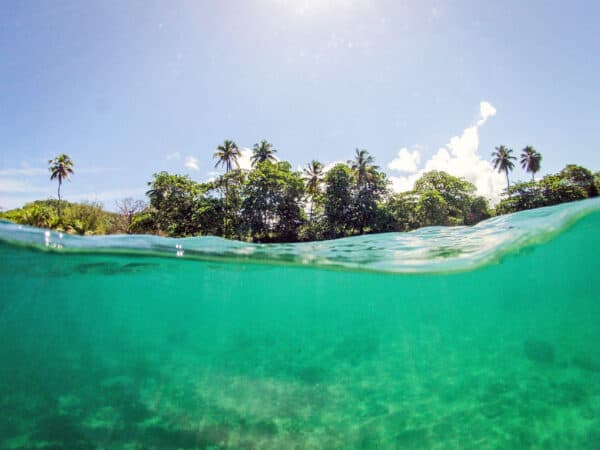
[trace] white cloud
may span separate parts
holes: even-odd
[[[16,176],[21,177],[50,176],[49,168],[43,168],[25,167],[23,168],[12,168],[0,169],[0,176]],[[79,168],[75,165],[74,170],[74,175],[81,174],[93,174],[110,172],[119,170],[121,169],[115,168],[99,167]]]
[[[478,127],[482,125],[486,122],[489,117],[492,117],[496,115],[496,108],[490,103],[486,101],[482,101],[481,103],[480,101],[480,118],[477,123]]]
[[[0,169],[0,176],[27,176],[48,175],[49,173],[48,169],[38,168],[21,168],[17,169],[13,168],[14,169],[8,168],[10,169]]]
[[[445,171],[455,176],[461,177],[471,182],[476,186],[478,194],[487,198],[494,204],[499,201],[501,193],[505,186],[505,178],[495,170],[490,162],[482,158],[479,152],[479,128],[484,125],[488,118],[495,116],[496,110],[489,102],[481,101],[479,116],[475,124],[464,129],[461,135],[452,137],[446,145],[442,147],[427,161],[421,169],[408,176],[390,177],[393,188],[397,193],[413,189],[414,183],[423,173],[434,170]]]
[[[240,156],[238,159],[239,168],[247,170],[251,170],[252,168],[251,160],[253,152],[251,148],[243,147],[240,151]]]
[[[220,172],[215,171],[211,171],[207,173],[207,175],[208,177],[206,181],[208,182],[212,182],[216,180],[220,175]]]
[[[346,164],[346,162],[345,161],[341,161],[337,160],[339,161],[333,161],[325,163],[323,167],[323,173],[326,173],[334,167],[339,164]]]
[[[194,157],[190,156],[187,156],[185,162],[184,166],[189,169],[195,171],[199,170],[199,166],[198,159]]]
[[[12,179],[0,179],[0,193],[5,194],[5,193],[14,194],[19,194],[35,193],[46,192],[49,190],[46,188],[36,187],[25,181]]]
[[[419,150],[416,149],[412,152],[406,147],[399,150],[397,157],[393,160],[387,165],[389,169],[394,170],[401,172],[413,173],[417,172],[420,161],[420,155]]]

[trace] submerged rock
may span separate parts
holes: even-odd
[[[577,368],[586,371],[591,372],[600,373],[600,362],[595,360],[588,356],[580,356],[573,357],[572,361],[572,365]]]
[[[554,363],[555,359],[555,354],[554,347],[549,343],[544,341],[533,339],[526,339],[523,345],[525,354],[528,359],[534,362],[541,364],[550,365]]]

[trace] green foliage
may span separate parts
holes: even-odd
[[[212,157],[218,160],[214,167],[218,167],[221,165],[225,167],[226,172],[232,170],[234,165],[239,169],[239,164],[238,160],[241,154],[237,145],[234,141],[230,140],[225,140],[223,144],[218,146]]]
[[[243,199],[243,192],[245,184],[247,180],[247,173],[240,169],[233,169],[219,177],[214,182],[205,184],[207,191],[207,195],[211,193],[216,194],[216,199],[209,197],[215,200],[204,204],[204,211],[211,203],[214,209],[207,213],[214,217],[220,217],[220,220],[211,227],[208,227],[205,234],[213,234],[229,238],[234,238],[241,239],[243,229],[241,210]],[[212,233],[209,228],[215,229]]]
[[[513,150],[508,148],[503,145],[499,145],[501,146],[495,148],[495,150],[492,154],[492,162],[495,169],[499,172],[505,172],[507,183],[507,189],[511,188],[510,187],[509,176],[509,172],[513,170],[514,166],[513,160],[516,160],[516,157],[512,155]]]
[[[508,189],[508,197],[503,199],[496,207],[496,214],[503,214],[545,206],[545,201],[540,184],[541,183],[531,182],[524,182],[515,184]]]
[[[416,209],[420,196],[417,192],[412,191],[392,195],[384,209],[389,216],[387,223],[386,231],[409,231],[418,228],[420,225],[417,215]]]
[[[421,194],[415,210],[417,219],[422,226],[448,225],[449,221],[449,207],[443,195],[438,190],[427,190]]]
[[[221,218],[223,209],[221,202],[216,202],[203,196],[210,186],[200,184],[183,175],[173,175],[166,172],[154,173],[154,180],[148,183],[151,189],[146,193],[150,200],[149,210],[150,218],[145,218],[142,223],[146,225],[154,224],[156,232],[166,234],[170,236],[190,236],[209,233],[219,228],[211,221],[209,225],[198,218],[207,214],[215,218]],[[208,229],[203,228],[208,225]]]
[[[60,218],[61,212],[60,204],[61,200],[61,188],[63,180],[68,179],[69,176],[74,173],[73,168],[74,165],[73,162],[67,154],[61,154],[51,160],[48,160],[50,174],[50,180],[57,179],[58,183],[58,187],[57,196],[58,194],[57,213]]]
[[[262,140],[261,142],[254,145],[253,149],[253,153],[251,159],[251,163],[252,167],[256,167],[257,164],[262,163],[268,161],[272,162],[276,162],[275,154],[277,151],[273,146],[273,145],[266,140]]]
[[[534,181],[535,172],[536,173],[540,170],[541,166],[542,156],[539,152],[537,152],[533,146],[526,146],[522,151],[520,161],[522,168],[527,172],[532,174],[532,177],[531,181]]]
[[[118,215],[104,211],[101,204],[96,202],[73,203],[60,201],[62,215],[58,217],[59,200],[50,199],[42,201],[36,201],[26,204],[21,208],[5,212],[2,217],[17,223],[43,228],[50,228],[74,234],[89,235],[105,234],[115,232],[114,222]]]
[[[20,223],[81,234],[128,233],[151,233],[176,237],[185,236],[212,235],[235,239],[264,242],[286,242],[327,239],[374,232],[409,231],[424,226],[447,225],[472,225],[491,216],[488,201],[483,197],[475,195],[476,189],[472,183],[442,171],[427,172],[416,181],[413,191],[393,194],[389,191],[387,178],[366,149],[356,149],[354,159],[336,165],[325,173],[324,165],[313,159],[301,173],[293,170],[288,162],[276,160],[274,147],[266,139],[254,145],[251,170],[239,169],[238,160],[241,154],[235,142],[226,140],[213,155],[217,160],[216,166],[223,166],[226,172],[211,182],[199,183],[184,175],[161,172],[154,174],[147,193],[149,203],[127,198],[117,203],[118,214],[105,212],[99,203],[67,203],[60,200],[60,185],[72,172],[72,160],[65,154],[50,161],[52,177],[59,180],[59,199],[33,202],[19,209],[5,212],[0,217]],[[548,175],[535,183],[534,176],[540,169],[542,156],[530,145],[522,150],[520,161],[522,168],[532,175],[532,181],[509,186],[508,174],[514,167],[512,150],[500,145],[493,154],[493,167],[507,175],[507,191],[494,212],[500,214],[577,200],[598,195],[600,172],[594,174],[581,166],[569,165],[558,174]]]
[[[325,177],[325,190],[319,201],[323,204],[324,216],[326,221],[325,230],[325,235],[329,238],[341,237],[349,234],[352,221],[352,201],[353,175],[351,169],[345,164],[341,163],[336,165],[328,171]]]
[[[491,217],[489,209],[489,204],[486,198],[481,196],[477,196],[469,199],[469,204],[468,211],[464,218],[464,225],[473,225],[479,222],[487,219]]]
[[[587,197],[593,197],[598,196],[598,190],[596,186],[594,177],[591,171],[583,167],[569,163],[558,175],[560,178],[573,186],[577,186],[585,191]]]
[[[268,159],[261,163],[257,163],[256,167],[249,175],[243,191],[244,197],[241,209],[246,233],[253,239],[261,241],[293,241],[298,239],[298,229],[304,220],[304,215],[301,202],[304,195],[304,184],[300,174],[291,170],[291,165],[286,162],[271,163]]]
[[[440,194],[444,200],[449,216],[446,222],[455,225],[462,225],[471,221],[471,205],[476,188],[473,184],[465,180],[441,171],[431,171],[424,174],[420,179],[415,182],[415,192],[423,196],[427,192],[435,191]]]
[[[323,182],[324,170],[323,164],[316,160],[312,160],[303,171],[303,175],[305,182],[305,192],[310,198],[309,220],[314,222],[315,206],[318,197],[321,192],[321,186]]]
[[[543,206],[547,206],[584,199],[589,196],[589,191],[593,191],[589,185],[586,185],[587,189],[577,183],[573,182],[561,174],[557,175],[549,175],[543,178],[540,183],[541,195],[544,200]]]
[[[579,166],[569,165],[558,174],[547,175],[538,182],[517,183],[508,189],[508,197],[503,199],[496,208],[497,214],[502,214],[552,205],[584,199],[597,193],[593,177],[590,171]]]

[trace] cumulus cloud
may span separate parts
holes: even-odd
[[[196,171],[199,170],[199,166],[198,159],[194,157],[190,156],[187,156],[184,165],[188,169]]]
[[[483,125],[487,120],[490,117],[492,117],[496,115],[496,108],[490,103],[485,101],[481,101],[483,102],[480,102],[480,117],[477,123],[479,127],[480,126]]]
[[[455,176],[461,177],[471,182],[476,186],[478,194],[487,198],[494,204],[499,201],[501,193],[505,186],[504,177],[495,170],[490,162],[482,158],[479,152],[479,130],[489,118],[495,116],[496,110],[489,102],[481,101],[480,106],[479,116],[474,125],[465,128],[460,135],[452,137],[446,145],[438,150],[430,159],[426,161],[422,168],[406,176],[390,176],[393,188],[397,193],[413,189],[415,181],[421,177],[423,173],[434,170],[445,171]],[[410,156],[415,159],[415,151],[420,159],[420,153],[416,149],[412,154],[406,150],[403,162]],[[400,170],[391,166],[398,158],[387,164],[391,169]],[[406,167],[413,168],[410,164],[403,166],[398,161],[398,167]],[[411,171],[403,170],[410,173]]]
[[[394,170],[401,172],[412,173],[417,172],[420,161],[420,152],[416,149],[411,152],[407,147],[400,149],[396,158],[394,159],[387,165],[389,169]]]
[[[252,168],[251,160],[253,152],[251,148],[243,147],[240,151],[240,156],[238,159],[239,168],[247,170],[251,170]]]

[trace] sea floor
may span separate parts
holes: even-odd
[[[496,342],[466,332],[461,336],[425,326],[395,335],[350,335],[296,344],[291,336],[239,333],[224,340],[222,348],[209,350],[195,344],[193,335],[181,331],[164,335],[164,348],[130,346],[123,351],[95,353],[93,348],[54,355],[45,367],[30,367],[22,359],[0,383],[0,404],[2,411],[0,438],[1,448],[104,448],[108,449],[227,448],[291,448],[456,448],[600,448],[600,368],[592,360],[561,353],[559,344],[500,334]]]

